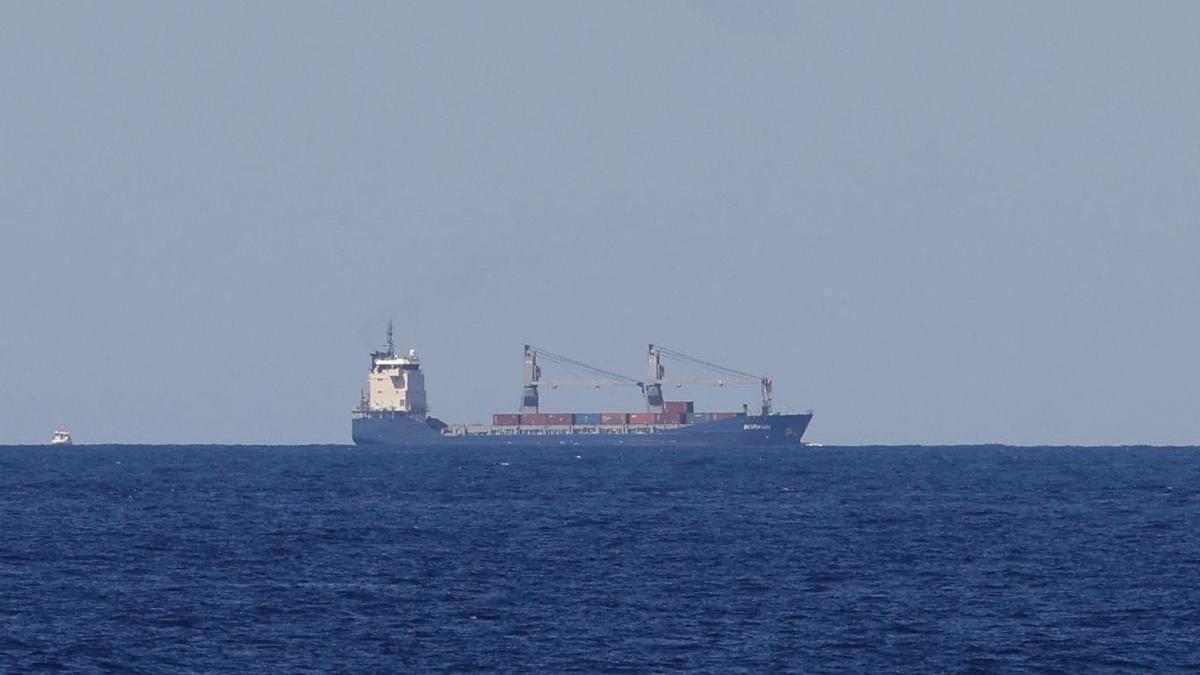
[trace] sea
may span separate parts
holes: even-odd
[[[1112,673],[1200,671],[1200,447],[832,447],[793,449],[574,448],[366,449],[341,446],[77,446],[0,448],[0,672],[143,673],[773,673]]]

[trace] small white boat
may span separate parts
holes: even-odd
[[[50,443],[52,445],[71,445],[72,441],[70,431],[64,426],[60,426],[53,434]]]

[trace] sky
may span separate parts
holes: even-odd
[[[1200,4],[1188,2],[526,2],[510,3],[154,2],[4,2],[0,46],[0,443],[40,443],[65,422],[80,443],[345,443],[369,361],[391,318],[401,346],[419,350],[434,414],[450,422],[478,422],[519,405],[522,344],[530,343],[636,377],[644,377],[646,343],[659,343],[721,364],[774,376],[778,408],[815,411],[808,438],[833,443],[1200,444],[1200,223]],[[640,409],[636,390],[563,390],[543,393],[544,410]],[[675,393],[705,409],[732,409],[757,400],[755,388],[697,387]]]

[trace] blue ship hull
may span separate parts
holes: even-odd
[[[641,427],[642,433],[616,433],[620,428],[613,428],[613,433],[575,432],[569,427],[492,427],[490,432],[449,435],[443,433],[439,422],[430,423],[398,414],[385,417],[360,417],[352,420],[352,438],[356,445],[400,447],[461,446],[655,446],[708,447],[799,446],[812,416],[808,414],[745,415],[719,421],[705,422],[679,427]]]

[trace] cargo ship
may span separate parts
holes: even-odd
[[[450,425],[429,414],[422,365],[415,349],[399,355],[394,348],[392,323],[388,324],[386,346],[372,353],[367,387],[352,415],[352,438],[355,445],[404,447],[454,445],[739,447],[744,446],[800,446],[813,413],[782,414],[772,411],[773,379],[717,365],[652,343],[648,349],[649,376],[645,381],[609,371],[527,344],[524,349],[524,381],[519,412],[494,413],[490,424]],[[540,388],[568,386],[574,383],[592,387],[623,386],[639,389],[645,410],[634,412],[543,412]],[[663,399],[664,388],[703,384],[718,386],[751,384],[759,386],[763,400],[757,415],[744,405],[741,411],[699,412],[693,401],[671,401]],[[712,375],[677,381],[665,380],[665,361],[676,361],[706,371]],[[582,380],[543,379],[541,363],[548,361],[588,375]]]

